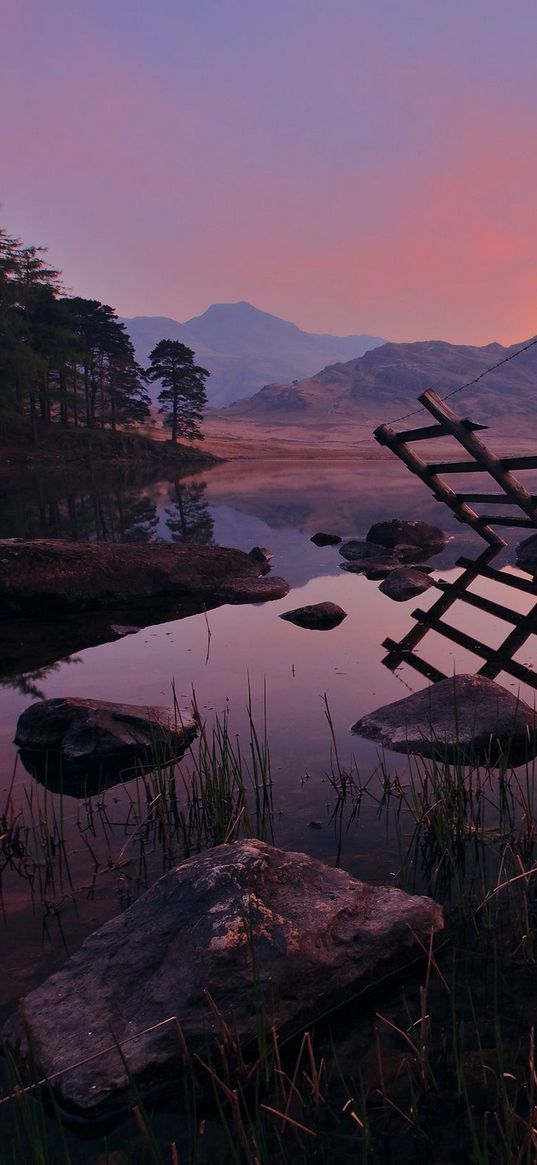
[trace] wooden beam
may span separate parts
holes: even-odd
[[[516,626],[531,623],[537,623],[537,615],[533,618],[515,611],[503,605],[471,591],[465,591],[458,596],[459,600],[484,612]],[[434,581],[434,586],[447,593],[453,584],[443,580]],[[530,634],[532,629],[527,632]]]
[[[395,650],[391,650],[381,661],[383,665],[387,666],[392,672],[403,663],[407,664],[431,681],[436,683],[448,677],[433,665],[422,659],[412,651],[401,652],[397,650],[397,644],[394,645]],[[393,641],[387,639],[382,645],[388,647]]]
[[[534,519],[528,518],[519,518],[508,515],[493,515],[487,514],[481,515],[481,520],[485,523],[493,522],[500,525],[514,527],[533,529],[537,531],[537,512]],[[510,503],[520,505],[519,501]]]
[[[470,501],[488,505],[502,504],[517,505],[519,503],[502,493],[490,494],[474,492],[466,492],[462,493],[457,493],[457,497],[462,501]],[[532,494],[533,499],[537,502],[537,499]]]
[[[444,461],[436,463],[429,463],[429,469],[433,474],[440,473],[460,473],[475,472],[486,473],[487,471],[473,461]]]
[[[501,458],[501,464],[507,469],[537,469],[537,455],[533,455],[529,456],[522,456],[509,458]]]

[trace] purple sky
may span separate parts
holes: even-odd
[[[440,338],[461,342],[516,341],[537,332],[536,0],[210,0],[0,0],[1,222],[27,242],[44,243],[71,290],[111,302],[121,314],[168,315],[180,319],[202,312],[210,302],[244,299],[312,330],[376,333],[397,340]]]

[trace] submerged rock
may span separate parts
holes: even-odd
[[[352,564],[351,568],[354,572],[359,573],[375,569],[392,569],[400,564],[396,554],[380,548],[364,541],[355,539],[350,539],[342,544],[339,548],[339,554]]]
[[[424,690],[382,707],[363,717],[353,725],[352,731],[397,752],[418,754],[452,761],[463,760],[468,763],[483,761],[496,764],[500,756],[507,756],[512,764],[521,763],[537,754],[537,717],[531,707],[499,685],[485,677],[462,674],[438,682]]]
[[[432,552],[442,550],[450,539],[448,534],[435,526],[420,520],[393,519],[373,524],[366,536],[367,542],[390,548],[396,548],[402,544],[406,547],[412,546]]]
[[[183,1051],[173,1016],[178,1018],[189,1052],[206,1059],[217,1053],[222,1030],[207,1000],[207,991],[243,1046],[253,1042],[258,1034],[260,997],[265,1000],[268,1028],[273,1021],[282,1035],[290,1034],[392,972],[399,973],[420,954],[431,932],[443,928],[442,909],[427,897],[413,897],[397,889],[372,886],[299,853],[286,853],[254,839],[225,845],[189,859],[164,876],[131,907],[90,936],[64,967],[24,999],[24,1012],[11,1017],[3,1032],[8,1048],[20,1063],[31,1059],[38,1074],[50,1078],[64,1108],[86,1116],[105,1113],[129,1103],[129,1085],[120,1055],[111,1045],[126,1040],[123,1050],[131,1074],[142,1097],[160,1088],[176,1089],[183,1065]]]
[[[135,763],[145,762],[149,766],[179,757],[196,735],[195,722],[189,713],[182,713],[176,717],[169,709],[157,706],[147,707],[71,697],[38,701],[27,708],[19,717],[15,738],[25,768],[52,789],[81,796],[124,779],[124,774],[131,776]]]
[[[404,601],[416,596],[434,585],[430,578],[427,570],[414,566],[402,566],[391,570],[378,589],[384,594],[396,601]]]
[[[281,614],[280,618],[307,629],[320,630],[327,630],[335,628],[347,617],[347,613],[338,605],[329,601],[308,605]]]
[[[183,543],[116,544],[112,543],[75,543],[59,540],[0,540],[0,614],[55,615],[71,610],[111,608],[154,597],[192,595],[212,601],[221,596],[226,585],[232,584],[247,597],[248,588],[259,578],[259,566],[243,551],[219,547],[206,547]],[[282,596],[268,592],[266,598]]]
[[[233,603],[264,602],[284,598],[289,592],[290,588],[288,583],[281,577],[271,575],[253,578],[232,578],[221,584],[215,593],[215,597],[224,602]]]
[[[338,535],[322,532],[321,531],[316,533],[311,537],[310,541],[319,547],[322,547],[334,545],[338,545],[342,540],[340,536]]]

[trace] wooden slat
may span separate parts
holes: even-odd
[[[457,473],[475,472],[486,473],[487,471],[474,461],[443,461],[429,464],[429,469],[432,474]]]
[[[409,442],[432,439],[442,436],[451,436],[450,431],[445,425],[439,424],[435,424],[399,432],[398,439],[403,442]],[[472,431],[483,430],[489,427],[472,421],[468,422],[469,427]]]
[[[509,458],[501,458],[500,460],[503,467],[509,470],[519,469],[537,469],[537,455],[533,455],[529,456],[521,456]]]
[[[479,570],[475,572],[474,578],[481,576],[500,583],[504,585],[535,596],[537,595],[537,583],[525,578],[517,576],[490,566],[485,562],[481,562]],[[455,565],[467,569],[473,568],[475,564],[472,560],[465,557],[461,557],[456,561]]]
[[[491,660],[496,654],[495,650],[469,635],[433,616],[428,612],[418,609],[412,615],[420,624],[438,632],[458,645],[487,660]]]
[[[504,504],[515,505],[519,504],[514,500],[502,493],[492,494],[473,492],[465,492],[463,493],[457,493],[457,497],[462,501],[469,501],[487,505]],[[532,495],[534,501],[537,502],[537,498]]]
[[[537,515],[535,520],[528,518],[519,518],[508,515],[499,515],[483,514],[480,519],[486,524],[493,522],[500,525],[512,527],[533,529],[537,531]],[[521,503],[511,503],[519,505]]]
[[[428,679],[433,682],[438,682],[448,677],[433,665],[422,659],[412,651],[400,652],[397,648],[397,644],[394,644],[394,649],[390,651],[382,660],[383,665],[387,666],[392,672],[403,663],[406,663]],[[387,638],[382,645],[388,648],[393,641]]]

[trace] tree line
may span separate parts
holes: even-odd
[[[113,308],[97,300],[65,295],[59,272],[47,264],[44,247],[27,246],[0,227],[0,417],[5,431],[9,431],[9,421],[29,421],[34,441],[52,424],[76,428],[119,430],[149,420],[151,403],[146,386],[149,381],[161,381],[162,388],[158,398],[164,422],[171,430],[171,440],[202,438],[200,426],[206,401],[205,382],[209,372],[194,363],[194,352],[177,341],[161,340],[153,350],[147,370],[137,363],[132,342]]]

